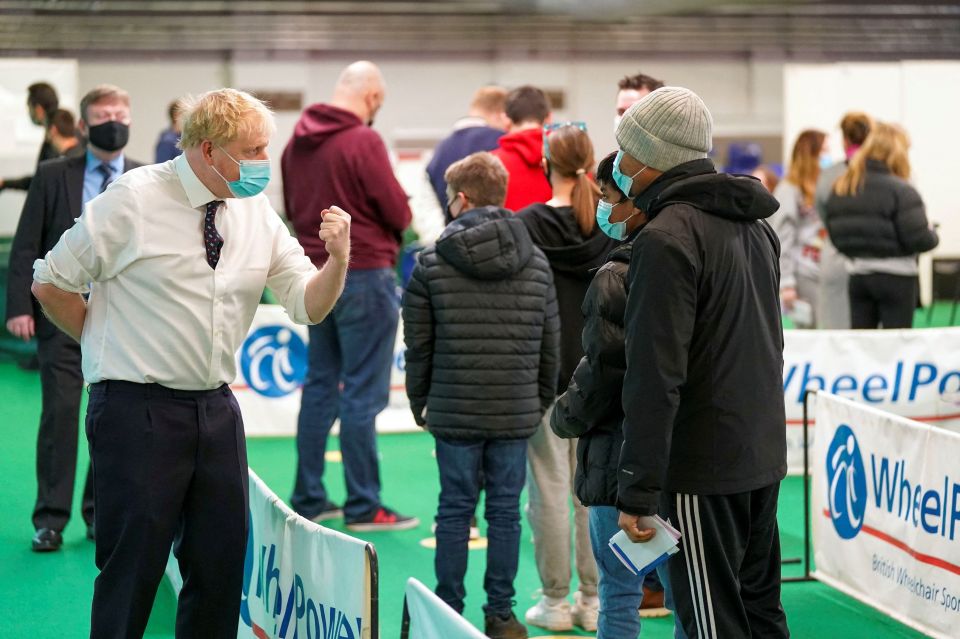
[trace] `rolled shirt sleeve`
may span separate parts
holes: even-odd
[[[51,284],[62,290],[79,293],[87,292],[91,282],[98,282],[114,277],[137,258],[141,244],[138,207],[135,193],[123,184],[116,184],[88,203],[83,213],[44,258],[34,261],[34,280],[39,283]]]
[[[289,232],[278,216],[274,213],[275,224],[273,224],[274,238],[272,257],[267,279],[267,286],[271,289],[285,309],[291,320],[298,324],[307,325],[315,323],[310,318],[305,305],[305,295],[307,284],[317,271],[299,243]]]

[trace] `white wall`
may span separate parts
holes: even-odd
[[[63,106],[70,107],[77,102],[77,65],[76,60],[0,58],[0,143],[0,177],[17,178],[32,173],[43,141],[43,129],[30,122],[26,105],[27,88],[35,82],[45,81],[56,87]],[[0,191],[0,237],[14,234],[25,197],[25,192],[12,190]]]

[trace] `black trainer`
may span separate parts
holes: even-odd
[[[485,616],[485,634],[491,639],[527,639],[528,635],[526,627],[518,621],[512,611],[505,617],[491,614]]]
[[[312,521],[318,523],[325,521],[342,517],[343,513],[342,507],[329,500],[328,499],[320,513],[311,518]]]
[[[47,552],[56,551],[61,548],[63,541],[62,534],[58,531],[48,528],[39,528],[36,532],[32,540],[32,550],[35,552]]]
[[[418,518],[402,515],[384,506],[380,507],[368,515],[354,520],[347,521],[345,526],[348,530],[360,532],[405,530],[417,527],[420,522]]]

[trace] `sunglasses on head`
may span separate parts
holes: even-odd
[[[543,127],[543,156],[549,160],[549,148],[547,139],[549,134],[559,129],[567,127],[575,127],[584,132],[585,134],[587,131],[587,124],[583,121],[566,121],[562,122],[546,124]]]

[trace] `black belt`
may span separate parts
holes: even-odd
[[[183,390],[170,388],[156,383],[137,383],[119,380],[105,380],[89,385],[90,393],[114,393],[133,394],[145,397],[180,398],[194,398],[207,397],[213,395],[231,395],[228,384],[224,384],[214,389],[200,390]]]

